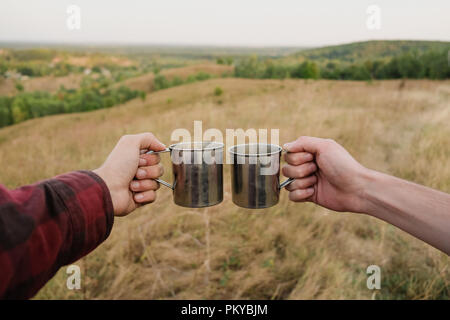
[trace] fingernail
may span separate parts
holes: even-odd
[[[139,186],[139,182],[135,181],[131,182],[131,187],[134,188],[138,188]]]
[[[291,146],[292,143],[285,143],[283,146],[283,150],[284,148],[287,152],[288,151],[290,146]]]
[[[314,188],[309,188],[305,190],[308,192],[306,193],[314,193]]]
[[[144,178],[146,175],[146,171],[142,169],[138,169],[136,175],[136,176],[140,178]]]
[[[136,194],[135,197],[136,200],[140,200],[143,199],[144,196],[141,192],[140,194]]]
[[[141,158],[139,160],[139,165],[141,166],[146,165],[147,161],[145,159]]]

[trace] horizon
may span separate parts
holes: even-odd
[[[292,49],[312,49],[337,46],[341,46],[358,43],[377,42],[397,42],[401,41],[408,42],[433,42],[450,43],[450,41],[437,39],[385,39],[368,39],[349,42],[326,44],[314,46],[300,45],[231,45],[192,43],[161,43],[119,42],[83,42],[85,43],[77,42],[47,41],[25,41],[21,40],[11,41],[6,41],[0,40],[0,46],[7,48],[13,48],[13,46],[24,46],[37,47],[41,46],[86,47],[102,47],[106,48],[117,47],[142,47],[169,48],[173,47],[184,48],[217,48],[240,49],[275,49],[279,48]]]

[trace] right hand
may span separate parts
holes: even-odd
[[[103,179],[109,189],[114,209],[115,216],[123,216],[128,214],[140,206],[155,201],[156,197],[156,191],[160,186],[154,179],[159,178],[163,173],[163,168],[160,162],[160,158],[158,154],[141,154],[140,151],[144,149],[146,150],[161,151],[165,149],[165,145],[160,142],[152,133],[142,133],[140,134],[123,136],[117,144],[101,167],[93,171]]]
[[[283,167],[283,174],[287,177],[296,179],[285,188],[289,191],[289,199],[296,202],[310,201],[327,208],[336,211],[365,212],[364,203],[363,192],[369,170],[357,162],[341,145],[330,139],[324,139],[312,137],[302,136],[295,141],[284,145],[284,149],[289,152],[285,154],[285,159],[288,164]]]

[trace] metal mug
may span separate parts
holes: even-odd
[[[167,149],[157,152],[153,151],[145,152],[148,154],[170,152],[172,161],[173,185],[161,179],[155,179],[156,181],[173,190],[173,197],[175,204],[185,207],[198,208],[212,206],[222,202],[223,198],[223,144],[216,142],[185,142],[170,145]]]
[[[267,208],[276,205],[279,200],[280,189],[290,184],[294,179],[290,178],[280,184],[279,182],[280,162],[281,154],[283,150],[280,146],[271,144],[241,144],[229,148],[231,159],[232,193],[232,201],[237,205],[246,208],[256,209],[261,208]]]

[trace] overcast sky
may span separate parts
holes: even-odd
[[[308,1],[294,0],[160,0],[27,0],[0,0],[0,41],[17,41],[87,43],[120,43],[262,46],[316,46],[374,39],[417,39],[450,41],[450,0],[428,0],[424,1],[410,0],[312,0]],[[81,29],[71,30],[67,27],[67,7],[72,4],[77,5],[81,10]],[[365,11],[372,4],[379,6],[381,19],[380,29],[369,29],[366,24],[370,14]]]

